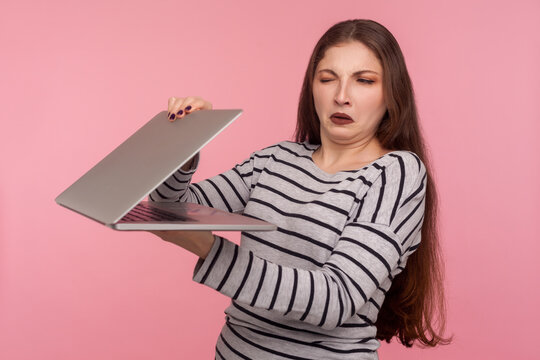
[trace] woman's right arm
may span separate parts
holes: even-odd
[[[199,155],[197,154],[183,165],[180,169],[149,195],[150,201],[163,202],[171,202],[180,201],[180,199],[186,192],[192,176],[195,171],[198,164]],[[190,96],[186,97],[170,97],[168,100],[168,118],[171,123],[181,119],[190,113],[199,110],[212,110],[212,104],[200,97]],[[197,201],[188,201],[191,202],[199,202]]]
[[[243,211],[249,199],[253,186],[257,183],[258,178],[271,155],[275,150],[275,147],[269,147],[254,153],[247,159],[226,172],[205,180],[191,184],[191,178],[196,169],[192,168],[187,171],[180,169],[155,190],[150,195],[150,200],[161,202],[193,202],[230,212],[239,213]],[[195,156],[195,168],[198,162],[198,156]]]
[[[174,174],[152,192],[149,197],[151,201],[162,202],[189,202],[196,203],[232,212],[237,212],[242,210],[249,195],[249,191],[241,175],[244,171],[239,175],[238,164],[235,168],[217,176],[194,184],[191,183],[192,176],[195,172],[198,164],[199,155],[196,155],[193,160],[193,167],[186,171],[182,169],[177,170]]]
[[[242,212],[249,198],[251,190],[253,177],[258,177],[259,173],[254,168],[260,169],[267,158],[261,157],[256,153],[242,163],[237,165],[227,172],[195,184],[191,184],[191,179],[198,165],[198,154],[150,194],[149,200],[159,202],[193,202],[231,212]],[[189,97],[185,98],[169,98],[169,120],[174,121],[180,119],[191,112],[202,109],[212,109],[212,104],[198,97]]]

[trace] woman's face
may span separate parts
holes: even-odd
[[[313,84],[313,94],[316,111],[320,121],[321,141],[328,140],[341,145],[349,145],[362,144],[373,137],[386,110],[382,84],[382,66],[373,52],[362,43],[355,40],[328,48],[316,69]]]

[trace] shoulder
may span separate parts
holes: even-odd
[[[278,149],[279,142],[278,144],[273,144],[262,148],[253,152],[252,151],[251,158],[267,158],[274,154]]]
[[[413,190],[417,184],[424,181],[426,176],[426,167],[418,155],[409,151],[392,151],[382,157],[373,164],[376,170],[378,170],[377,182],[386,184],[384,186],[400,186],[406,193]]]
[[[393,151],[385,155],[389,157],[389,166],[397,167],[398,166],[404,166],[408,171],[410,175],[425,173],[426,169],[424,164],[418,155],[410,151]]]
[[[319,146],[305,143],[301,143],[290,141],[281,141],[281,142],[271,145],[259,150],[254,153],[257,156],[268,156],[277,155],[291,157],[296,157],[300,158],[305,157],[311,158],[311,154]]]

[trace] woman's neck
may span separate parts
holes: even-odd
[[[359,169],[386,154],[389,150],[383,148],[383,147],[375,136],[362,142],[357,142],[350,144],[342,144],[326,140],[321,138],[321,145],[313,154],[312,158],[316,165],[324,171],[330,173],[335,173],[340,171],[353,170]]]

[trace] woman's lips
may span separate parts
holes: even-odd
[[[354,122],[352,118],[346,114],[342,113],[333,113],[330,118],[333,123],[337,125],[344,125],[349,124]]]

